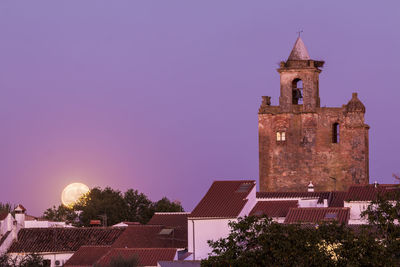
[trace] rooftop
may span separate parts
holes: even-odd
[[[296,41],[292,50],[288,58],[288,60],[310,60],[310,56],[309,55],[306,47],[300,36],[299,36]]]
[[[100,227],[86,228],[24,228],[19,231],[17,240],[11,246],[8,251],[10,253],[28,253],[51,252],[70,252],[77,251],[81,246],[88,245],[92,246],[96,245],[109,246],[114,243],[117,239],[124,231],[127,228],[114,227],[104,228]]]
[[[137,257],[138,261],[138,266],[157,266],[158,261],[173,261],[176,255],[177,249],[173,248],[114,248],[98,260],[96,263],[102,266],[110,263],[112,258],[121,257],[126,259],[132,257]]]
[[[338,223],[342,223],[347,224],[350,216],[350,208],[336,208],[331,207],[327,208],[290,208],[288,213],[285,219],[284,223],[293,223],[312,224],[316,224],[324,222],[337,221]]]
[[[166,227],[162,225],[129,225],[126,229],[119,237],[112,246],[114,248],[183,248],[187,247],[187,238],[181,239],[179,235],[175,236],[175,232],[173,229]],[[171,231],[161,231],[165,229],[173,230]]]
[[[250,216],[254,215],[258,216],[262,215],[266,215],[269,217],[286,217],[287,214],[289,210],[289,208],[294,208],[298,206],[298,201],[296,200],[294,201],[258,201],[257,203],[250,212],[249,215]]]
[[[348,191],[344,198],[345,201],[370,201],[375,200],[378,196],[379,195],[383,195],[390,196],[390,194],[399,193],[400,193],[400,189],[399,185],[395,184],[369,184],[371,185],[355,186],[351,186]]]
[[[65,264],[64,266],[67,267],[79,266],[81,267],[92,266],[103,256],[111,249],[110,246],[81,246],[71,257]]]
[[[239,180],[237,181],[214,181],[209,190],[192,212],[189,217],[193,218],[197,217],[214,218],[234,218],[238,216],[247,202],[247,197],[251,191],[256,185],[254,180]]]

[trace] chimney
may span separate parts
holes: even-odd
[[[25,227],[24,222],[25,224],[25,213],[26,209],[20,204],[14,209],[15,215],[15,219],[17,222],[17,226],[18,230]]]
[[[311,180],[308,186],[308,192],[314,192],[314,184],[313,186],[312,182]]]
[[[378,182],[376,180],[374,183],[374,187],[377,188],[378,186]]]

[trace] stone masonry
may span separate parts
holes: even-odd
[[[299,36],[287,61],[281,63],[278,71],[280,75],[280,91],[279,106],[271,106],[270,97],[265,96],[260,107],[258,116],[259,126],[259,157],[260,191],[306,191],[308,183],[312,182],[316,191],[347,190],[352,184],[369,184],[369,148],[368,134],[369,126],[364,121],[365,108],[355,92],[348,104],[341,107],[320,107],[319,88],[319,75],[324,62],[311,60],[303,42]]]

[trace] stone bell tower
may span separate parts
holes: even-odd
[[[277,71],[280,75],[280,89],[279,106],[271,106],[271,98],[267,96],[263,97],[258,116],[259,124],[259,157],[260,191],[307,191],[307,186],[311,180],[316,191],[339,190],[346,190],[351,184],[369,184],[369,170],[368,125],[364,123],[365,108],[355,92],[347,105],[340,107],[320,107],[319,88],[319,75],[325,61],[312,60],[300,36],[296,41],[287,61],[282,61]]]

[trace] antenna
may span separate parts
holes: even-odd
[[[301,35],[302,32],[303,34],[303,30],[300,30],[298,31],[297,32],[299,38]]]

